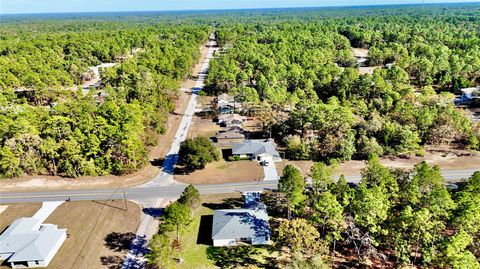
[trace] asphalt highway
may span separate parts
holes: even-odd
[[[8,193],[0,192],[0,203],[14,203],[33,202],[54,201],[70,199],[71,201],[90,200],[102,200],[119,199],[140,200],[156,198],[173,198],[178,197],[186,185],[182,184],[165,186],[157,186],[111,189],[79,190],[52,191],[42,192],[12,192]],[[195,186],[201,194],[214,194],[253,191],[260,191],[277,188],[278,181],[275,180],[271,181],[253,181],[229,183],[217,184],[204,184]],[[480,167],[477,169],[442,170],[442,174],[446,181],[451,183],[461,181],[470,177],[475,171],[479,171]],[[351,183],[358,183],[360,180],[360,175],[346,177],[347,181]]]

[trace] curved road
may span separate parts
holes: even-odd
[[[6,193],[0,192],[0,203],[40,202],[45,201],[52,201],[65,200],[69,197],[72,201],[85,200],[98,200],[121,199],[126,198],[132,200],[145,200],[159,198],[174,198],[178,197],[185,187],[184,183],[165,186],[154,186],[136,187],[124,189],[107,189],[85,190],[52,191],[44,192],[16,192]],[[276,189],[278,181],[274,180],[270,181],[253,181],[218,184],[204,184],[195,186],[201,194],[213,194],[252,191],[260,191],[270,189]],[[447,182],[457,182],[469,178],[475,171],[479,171],[480,168],[476,169],[448,170],[442,170],[442,174]],[[351,183],[358,183],[360,180],[360,175],[346,177],[347,181]]]

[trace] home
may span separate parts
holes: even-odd
[[[275,146],[271,140],[264,141],[262,140],[247,140],[241,143],[234,143],[232,150],[232,156],[238,156],[241,158],[247,158],[261,162],[269,161],[273,162],[277,162],[281,161],[280,155],[275,148]]]
[[[472,87],[468,88],[464,88],[459,90],[462,92],[461,99],[465,101],[474,99],[479,92],[480,90],[480,88],[476,87]]]
[[[233,130],[222,131],[218,132],[215,136],[218,143],[224,143],[239,142],[244,140],[245,139],[245,135],[235,129],[231,129]]]
[[[356,60],[359,67],[363,67],[367,65],[368,63],[368,55],[369,51],[368,49],[358,48],[354,48],[353,50],[353,54]]]
[[[457,105],[466,105],[471,104],[475,102],[475,99],[478,99],[480,94],[480,87],[469,87],[471,88],[466,88],[460,89],[461,95],[462,96],[457,97],[454,102]]]
[[[235,109],[235,102],[234,97],[227,95],[229,94],[224,93],[217,96],[216,100],[216,104],[218,112],[221,114],[227,114],[234,113]]]
[[[213,218],[212,233],[213,246],[219,247],[220,246],[253,245],[265,245],[270,243],[271,233],[269,223],[269,217],[264,204],[256,201],[248,204],[247,203],[245,208],[237,209],[229,209],[215,210]]]
[[[42,224],[42,220],[32,217],[27,218],[20,218],[13,222],[0,236],[0,258],[7,261],[12,268],[39,267],[47,267],[50,262],[67,238],[66,229],[58,229],[57,225],[49,224]]]
[[[219,115],[218,120],[218,124],[224,127],[242,127],[243,123],[244,123],[247,121],[247,117],[236,114],[226,114],[224,115]]]
[[[218,107],[222,105],[233,105],[234,101],[234,97],[231,96],[225,93],[223,93],[218,96],[217,96],[216,100],[217,106]]]
[[[235,113],[235,109],[233,105],[227,104],[225,105],[217,105],[217,110],[219,114],[230,114]]]

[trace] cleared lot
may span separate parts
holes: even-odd
[[[216,133],[224,129],[217,124],[210,118],[203,118],[196,115],[194,115],[191,126],[190,126],[187,138],[194,138],[200,136],[204,136],[208,138],[215,137]]]
[[[257,181],[263,179],[263,169],[257,162],[246,160],[229,162],[222,159],[220,161],[208,164],[205,169],[194,171],[193,173],[186,175],[175,175],[175,179],[181,182],[195,184],[222,183],[242,181]]]
[[[392,157],[391,158],[385,157],[381,158],[381,163],[389,167],[395,168],[410,169],[414,167],[414,165],[420,162],[425,161],[431,165],[437,165],[446,170],[451,169],[467,169],[476,168],[480,169],[480,156],[470,154],[469,152],[458,150],[453,153],[448,148],[444,151],[439,151],[437,148],[437,151],[427,151],[424,157],[413,156],[408,159],[404,158]],[[351,160],[340,164],[334,171],[335,175],[358,175],[365,166],[365,161],[355,160]],[[308,176],[310,172],[310,169],[314,162],[312,161],[291,161],[287,160],[276,164],[277,170],[280,176],[285,165],[290,164],[300,169],[304,176]]]
[[[44,222],[55,224],[62,228],[67,228],[67,239],[48,267],[61,269],[68,268],[75,268],[79,269],[88,268],[118,268],[129,246],[139,222],[140,210],[139,206],[131,202],[117,201],[110,201],[106,204],[102,201],[86,201],[82,202],[67,202],[59,206]],[[41,203],[30,203],[26,204],[11,204],[0,216],[0,227],[2,231],[16,219],[22,217],[31,217],[40,207]],[[11,267],[1,265],[2,269]]]

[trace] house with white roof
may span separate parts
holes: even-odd
[[[218,118],[218,124],[222,126],[229,127],[242,127],[245,122],[247,122],[247,117],[239,115],[240,114],[226,114],[222,115],[219,115]]]
[[[235,102],[234,97],[229,95],[225,93],[223,93],[216,97],[216,103],[217,109],[220,114],[225,114],[234,113],[235,107]]]
[[[271,232],[269,224],[269,217],[265,205],[256,199],[259,194],[250,194],[245,196],[246,201],[245,208],[237,209],[223,209],[214,211],[212,230],[212,234],[213,246],[232,246],[245,244],[254,245],[265,245],[270,243]]]
[[[58,229],[57,225],[49,224],[42,224],[42,220],[34,217],[16,219],[0,236],[0,259],[4,260],[9,263],[12,268],[20,268],[47,267],[50,262],[65,241],[67,237],[66,229]]]
[[[279,153],[275,148],[275,146],[272,141],[268,140],[267,141],[259,140],[246,140],[241,143],[237,143],[233,144],[232,153],[233,156],[238,156],[241,158],[248,158],[262,162],[266,161],[271,162],[278,162],[282,160]]]
[[[480,91],[480,87],[472,87],[468,88],[464,88],[459,90],[462,92],[461,98],[463,101],[470,100],[474,99],[476,96]]]

